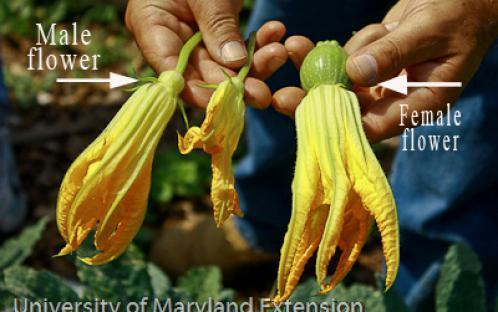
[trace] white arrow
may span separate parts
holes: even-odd
[[[439,88],[458,87],[462,87],[462,82],[408,82],[407,75],[402,75],[381,83],[378,85],[402,94],[407,95],[409,87],[435,87]]]
[[[139,80],[129,77],[110,72],[109,78],[57,78],[55,82],[64,83],[88,83],[86,82],[95,83],[99,83],[104,82],[109,83],[109,87],[112,88],[120,87],[126,85],[127,85],[135,82]]]

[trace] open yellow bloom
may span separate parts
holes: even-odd
[[[395,203],[388,181],[371,148],[363,130],[358,100],[353,92],[346,90],[342,85],[322,84],[310,90],[296,110],[296,125],[298,146],[294,180],[292,185],[293,195],[293,205],[292,216],[282,249],[278,277],[278,294],[274,301],[279,302],[288,298],[298,282],[307,261],[317,249],[316,274],[322,292],[327,292],[336,286],[350,270],[355,262],[368,235],[372,214],[377,224],[382,238],[383,249],[387,266],[386,287],[390,288],[396,276],[399,262],[399,246],[397,216]],[[330,279],[326,279],[328,266],[338,247],[342,250],[335,270]]]
[[[242,216],[238,202],[238,197],[234,185],[234,179],[232,165],[232,156],[236,149],[244,127],[244,119],[245,105],[243,100],[244,90],[243,80],[238,77],[230,77],[217,87],[208,104],[206,115],[201,127],[191,127],[183,137],[178,133],[178,143],[179,149],[182,154],[190,153],[193,148],[201,148],[212,156],[212,173],[211,198],[213,203],[215,223],[219,226],[232,214]]]
[[[184,83],[182,75],[176,71],[169,71],[161,74],[157,82],[144,84],[131,96],[96,140],[81,153],[68,170],[61,185],[57,205],[57,223],[59,231],[67,244],[58,255],[65,255],[77,250],[88,234],[95,229],[94,244],[99,253],[93,257],[80,259],[89,264],[101,264],[111,261],[124,252],[141,225],[145,214],[150,184],[150,173],[155,150],[163,131],[176,108],[178,95],[182,91]]]

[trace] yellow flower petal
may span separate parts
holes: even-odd
[[[390,286],[395,277],[399,261],[398,226],[394,199],[386,178],[367,140],[361,125],[361,116],[356,96],[339,85],[322,85],[310,90],[296,110],[296,128],[298,140],[297,157],[293,187],[293,204],[291,220],[282,247],[278,278],[278,293],[275,299],[278,303],[288,298],[297,283],[307,261],[317,248],[316,273],[322,292],[329,291],[339,283],[351,269],[359,254],[368,234],[372,213],[380,229],[387,266],[386,286]],[[329,265],[338,245],[342,253],[335,271],[327,284],[326,279]]]
[[[150,174],[153,156],[159,140],[176,107],[178,95],[183,88],[183,77],[174,70],[161,74],[158,82],[141,86],[129,99],[99,136],[73,163],[65,176],[60,189],[57,207],[57,222],[60,233],[67,243],[60,254],[65,254],[75,251],[90,232],[96,227],[95,246],[100,253],[91,258],[81,259],[90,264],[101,264],[111,261],[124,252],[142,223],[146,208],[146,203],[150,185]]]
[[[387,179],[375,155],[370,147],[364,131],[357,125],[361,125],[361,115],[357,98],[351,91],[341,92],[346,99],[343,101],[348,101],[355,104],[345,107],[349,118],[354,118],[356,121],[355,135],[351,135],[347,138],[352,142],[347,146],[357,146],[361,147],[361,154],[357,148],[350,152],[351,158],[349,162],[349,166],[351,171],[350,176],[354,188],[360,197],[365,209],[373,215],[380,233],[382,241],[384,255],[386,260],[387,271],[386,278],[386,290],[391,287],[395,279],[399,265],[399,233],[396,206],[392,192]],[[350,129],[352,133],[355,130]]]
[[[237,194],[235,190],[232,163],[232,156],[236,149],[244,126],[244,119],[245,105],[243,101],[244,87],[242,81],[239,77],[231,77],[220,84],[212,95],[207,108],[206,116],[200,128],[196,127],[190,128],[184,136],[178,135],[178,146],[181,153],[186,154],[190,152],[195,148],[201,148],[211,155],[213,176],[211,188],[211,198],[213,203],[215,222],[219,227],[231,214],[242,215],[239,207]]]
[[[319,205],[323,199],[320,190],[320,176],[318,164],[315,158],[314,146],[309,143],[312,139],[312,134],[307,126],[308,120],[301,120],[308,116],[300,112],[305,108],[300,105],[297,109],[296,115],[297,140],[297,155],[295,173],[294,179],[292,183],[292,212],[291,217],[281,250],[277,284],[278,292],[276,301],[280,299],[284,300],[288,296],[290,292],[287,281],[290,277],[289,276],[296,257],[301,239],[305,230],[307,221],[314,206]],[[297,122],[298,117],[301,122]]]
[[[327,292],[333,289],[349,272],[355,263],[368,236],[371,223],[371,216],[363,207],[359,197],[353,193],[352,198],[345,211],[343,228],[341,234],[338,245],[342,252],[336,267],[336,269],[327,285],[322,290],[322,292]]]

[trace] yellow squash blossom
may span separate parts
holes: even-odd
[[[106,263],[116,258],[125,251],[141,225],[146,211],[147,199],[149,193],[151,168],[155,150],[163,131],[175,110],[179,93],[183,90],[184,82],[182,75],[188,56],[192,49],[201,39],[200,35],[195,35],[183,48],[177,70],[163,72],[155,82],[142,85],[137,89],[95,141],[84,150],[69,168],[61,184],[57,205],[57,225],[60,233],[67,244],[57,255],[65,255],[77,250],[89,233],[95,230],[94,244],[98,253],[92,257],[81,258],[85,263],[94,265]]]
[[[292,185],[293,199],[292,215],[281,251],[281,256],[278,274],[278,293],[275,301],[280,302],[288,298],[298,282],[307,261],[316,252],[316,274],[322,293],[329,291],[341,281],[353,266],[368,236],[372,215],[380,231],[387,268],[386,287],[390,287],[394,281],[399,263],[399,240],[396,207],[392,193],[386,177],[371,148],[363,130],[359,105],[356,95],[344,87],[349,84],[345,71],[346,54],[336,42],[320,43],[306,58],[301,71],[302,86],[309,92],[297,108],[295,117],[297,136],[297,157],[294,180]],[[342,250],[334,274],[327,280],[328,267],[338,247]]]
[[[232,162],[232,156],[236,149],[244,127],[244,115],[245,111],[244,94],[244,80],[252,63],[252,52],[254,48],[254,36],[250,36],[249,47],[250,54],[248,62],[236,77],[229,77],[217,86],[208,104],[205,119],[200,127],[191,127],[183,137],[178,133],[178,143],[179,149],[182,154],[190,153],[195,148],[202,148],[205,152],[210,154],[212,159],[212,171],[211,198],[213,203],[215,223],[219,226],[232,214],[242,216],[238,201],[238,196],[235,189]]]

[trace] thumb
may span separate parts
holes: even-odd
[[[237,1],[227,0],[219,0],[215,1],[209,0],[187,0],[202,33],[204,42],[212,58],[223,65],[234,68],[239,67],[246,63],[247,51],[244,42],[239,32],[238,13],[236,5]]]
[[[439,51],[438,47],[440,44],[434,37],[427,33],[428,30],[418,27],[407,21],[403,23],[386,35],[362,48],[358,50],[348,58],[346,69],[349,76],[354,83],[363,86],[373,86],[396,76],[405,68],[427,60],[432,57],[435,51]]]

